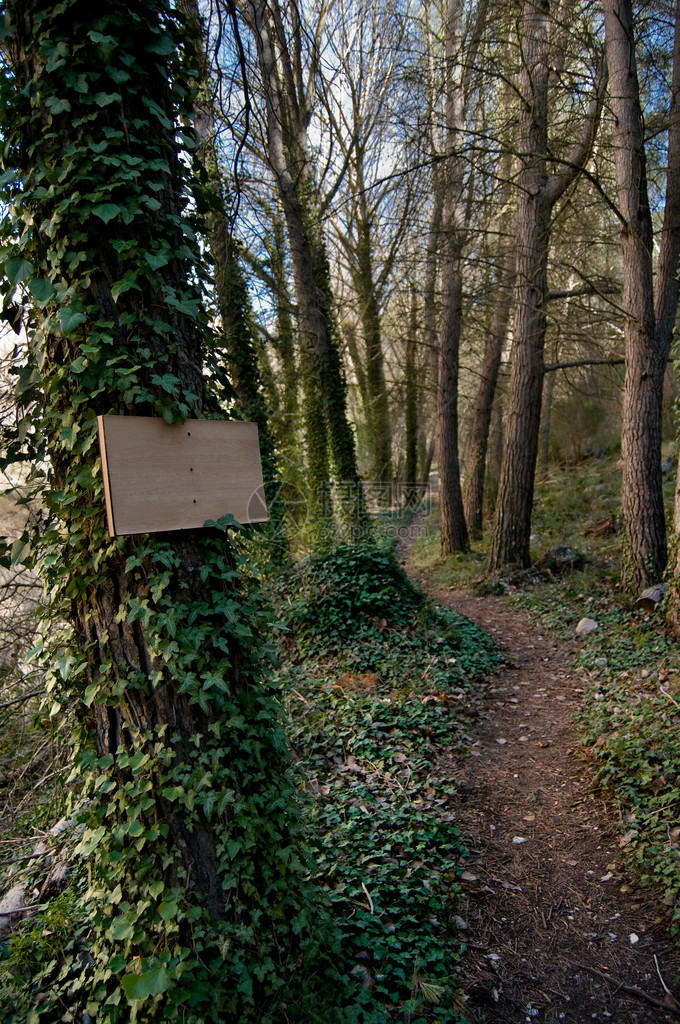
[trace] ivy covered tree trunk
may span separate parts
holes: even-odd
[[[212,379],[223,386],[224,398],[229,399],[234,393],[236,413],[245,420],[257,423],[267,506],[271,526],[277,535],[280,549],[284,538],[282,530],[283,508],[273,439],[252,330],[252,315],[247,286],[239,258],[239,246],[233,235],[233,226],[228,212],[229,192],[220,163],[216,142],[216,131],[211,69],[206,46],[205,29],[196,0],[183,0],[182,6],[191,32],[199,77],[198,90],[194,105],[197,154],[207,176],[206,189],[210,202],[206,215],[206,227],[214,268],[214,283],[222,330],[223,339],[211,354],[210,367]]]
[[[353,278],[358,297],[365,348],[366,368],[365,378],[366,382],[369,444],[371,455],[371,470],[373,482],[388,483],[392,478],[392,442],[388,390],[386,385],[380,311],[373,267],[371,225],[364,192],[360,191],[358,206],[359,217],[356,257],[357,263]],[[363,188],[363,178],[359,177],[358,188]]]
[[[311,115],[311,89],[304,89],[298,39],[294,43],[294,57],[286,37],[282,12],[278,2],[266,3],[262,0],[248,0],[248,18],[257,48],[266,113],[268,148],[267,158],[275,179],[286,223],[294,277],[301,350],[306,363],[307,391],[305,402],[310,478],[313,493],[317,495],[328,490],[328,480],[321,477],[323,470],[322,448],[325,442],[330,448],[340,492],[340,504],[353,532],[361,536],[366,524],[363,490],[357,467],[355,441],[347,415],[346,385],[338,343],[338,333],[325,240],[307,141],[307,129]],[[326,425],[322,431],[319,414],[320,406],[309,389],[320,391]]]
[[[19,286],[34,305],[29,330],[33,388],[28,442],[50,459],[43,495],[47,518],[40,526],[35,557],[57,612],[70,617],[70,631],[46,635],[44,653],[54,705],[79,709],[83,793],[94,801],[81,846],[89,871],[88,905],[93,929],[78,978],[67,981],[76,994],[78,1020],[85,1010],[98,1020],[130,1020],[133,1009],[146,1021],[279,1019],[283,980],[300,950],[290,928],[302,905],[291,785],[286,778],[287,755],[273,692],[265,680],[264,616],[257,595],[240,582],[226,535],[210,530],[110,539],[106,532],[96,416],[102,414],[163,416],[169,423],[212,415],[204,393],[202,361],[209,333],[196,279],[201,273],[189,201],[191,185],[179,127],[191,117],[187,54],[177,13],[166,0],[139,0],[96,10],[82,0],[18,0],[3,6],[8,72],[3,80],[4,158],[10,205],[4,248],[4,271],[11,290]],[[62,996],[58,978],[50,998]]]

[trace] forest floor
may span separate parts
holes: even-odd
[[[470,852],[458,910],[467,948],[460,979],[468,997],[465,1013],[469,1021],[517,1024],[534,1021],[579,1024],[590,1020],[634,1024],[680,1020],[680,1011],[665,986],[680,996],[680,950],[669,936],[667,909],[650,889],[641,889],[627,871],[622,854],[622,829],[616,813],[594,788],[588,754],[580,742],[574,719],[583,692],[566,650],[536,628],[526,613],[511,608],[506,597],[476,595],[434,586],[419,574],[418,579],[433,599],[472,619],[496,639],[506,663],[487,689],[469,705],[469,755],[451,760],[450,769],[460,789],[459,826]]]

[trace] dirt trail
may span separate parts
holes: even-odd
[[[680,952],[668,938],[664,908],[649,891],[639,889],[626,872],[620,847],[621,830],[610,809],[591,789],[591,774],[573,722],[582,693],[566,659],[551,640],[538,631],[526,615],[509,608],[505,599],[433,589],[422,580],[432,597],[477,622],[498,641],[507,662],[479,702],[471,707],[471,755],[450,766],[461,786],[460,827],[472,852],[464,876],[459,914],[467,926],[468,951],[461,971],[468,998],[465,1011],[469,1021],[513,1023],[612,1021],[618,1024],[649,1024],[680,1019],[663,1008],[665,993],[659,976],[680,999]],[[640,995],[625,991],[625,987],[640,989]]]

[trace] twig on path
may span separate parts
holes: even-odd
[[[0,867],[10,865],[44,857],[48,855],[50,851],[45,851],[45,853],[34,853],[0,861]]]
[[[369,903],[369,907],[371,915],[375,914],[374,913],[374,907],[372,899],[368,890],[364,882],[362,882],[362,888],[367,898]]]
[[[657,956],[654,953],[653,957],[658,977],[663,988],[667,995],[674,1004],[677,1005],[677,1000],[673,993],[666,984],[661,972]]]
[[[662,687],[660,687],[660,692],[670,700],[676,707],[680,708],[680,703],[670,694]]]
[[[584,964],[576,964],[575,966],[588,972],[597,977],[617,985],[619,990],[648,1003],[650,1005],[663,1010],[680,1021],[680,1009],[677,1005],[666,1000],[661,1000],[653,996],[636,986],[630,986],[619,982],[605,973]],[[674,997],[666,990],[672,1000]]]

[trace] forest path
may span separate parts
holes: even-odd
[[[509,607],[506,598],[442,590],[418,578],[432,598],[475,621],[495,638],[504,656],[505,666],[468,709],[470,754],[450,765],[460,789],[459,826],[471,854],[463,878],[458,913],[467,926],[463,934],[468,945],[461,972],[468,1001],[464,1010],[469,1021],[502,1024],[609,1021],[619,1024],[649,1024],[680,1019],[680,1010],[670,1014],[663,1006],[663,981],[680,999],[680,949],[668,938],[666,909],[650,891],[641,889],[627,874],[620,847],[621,829],[612,810],[592,788],[592,773],[573,720],[583,693],[565,654],[524,614]]]

